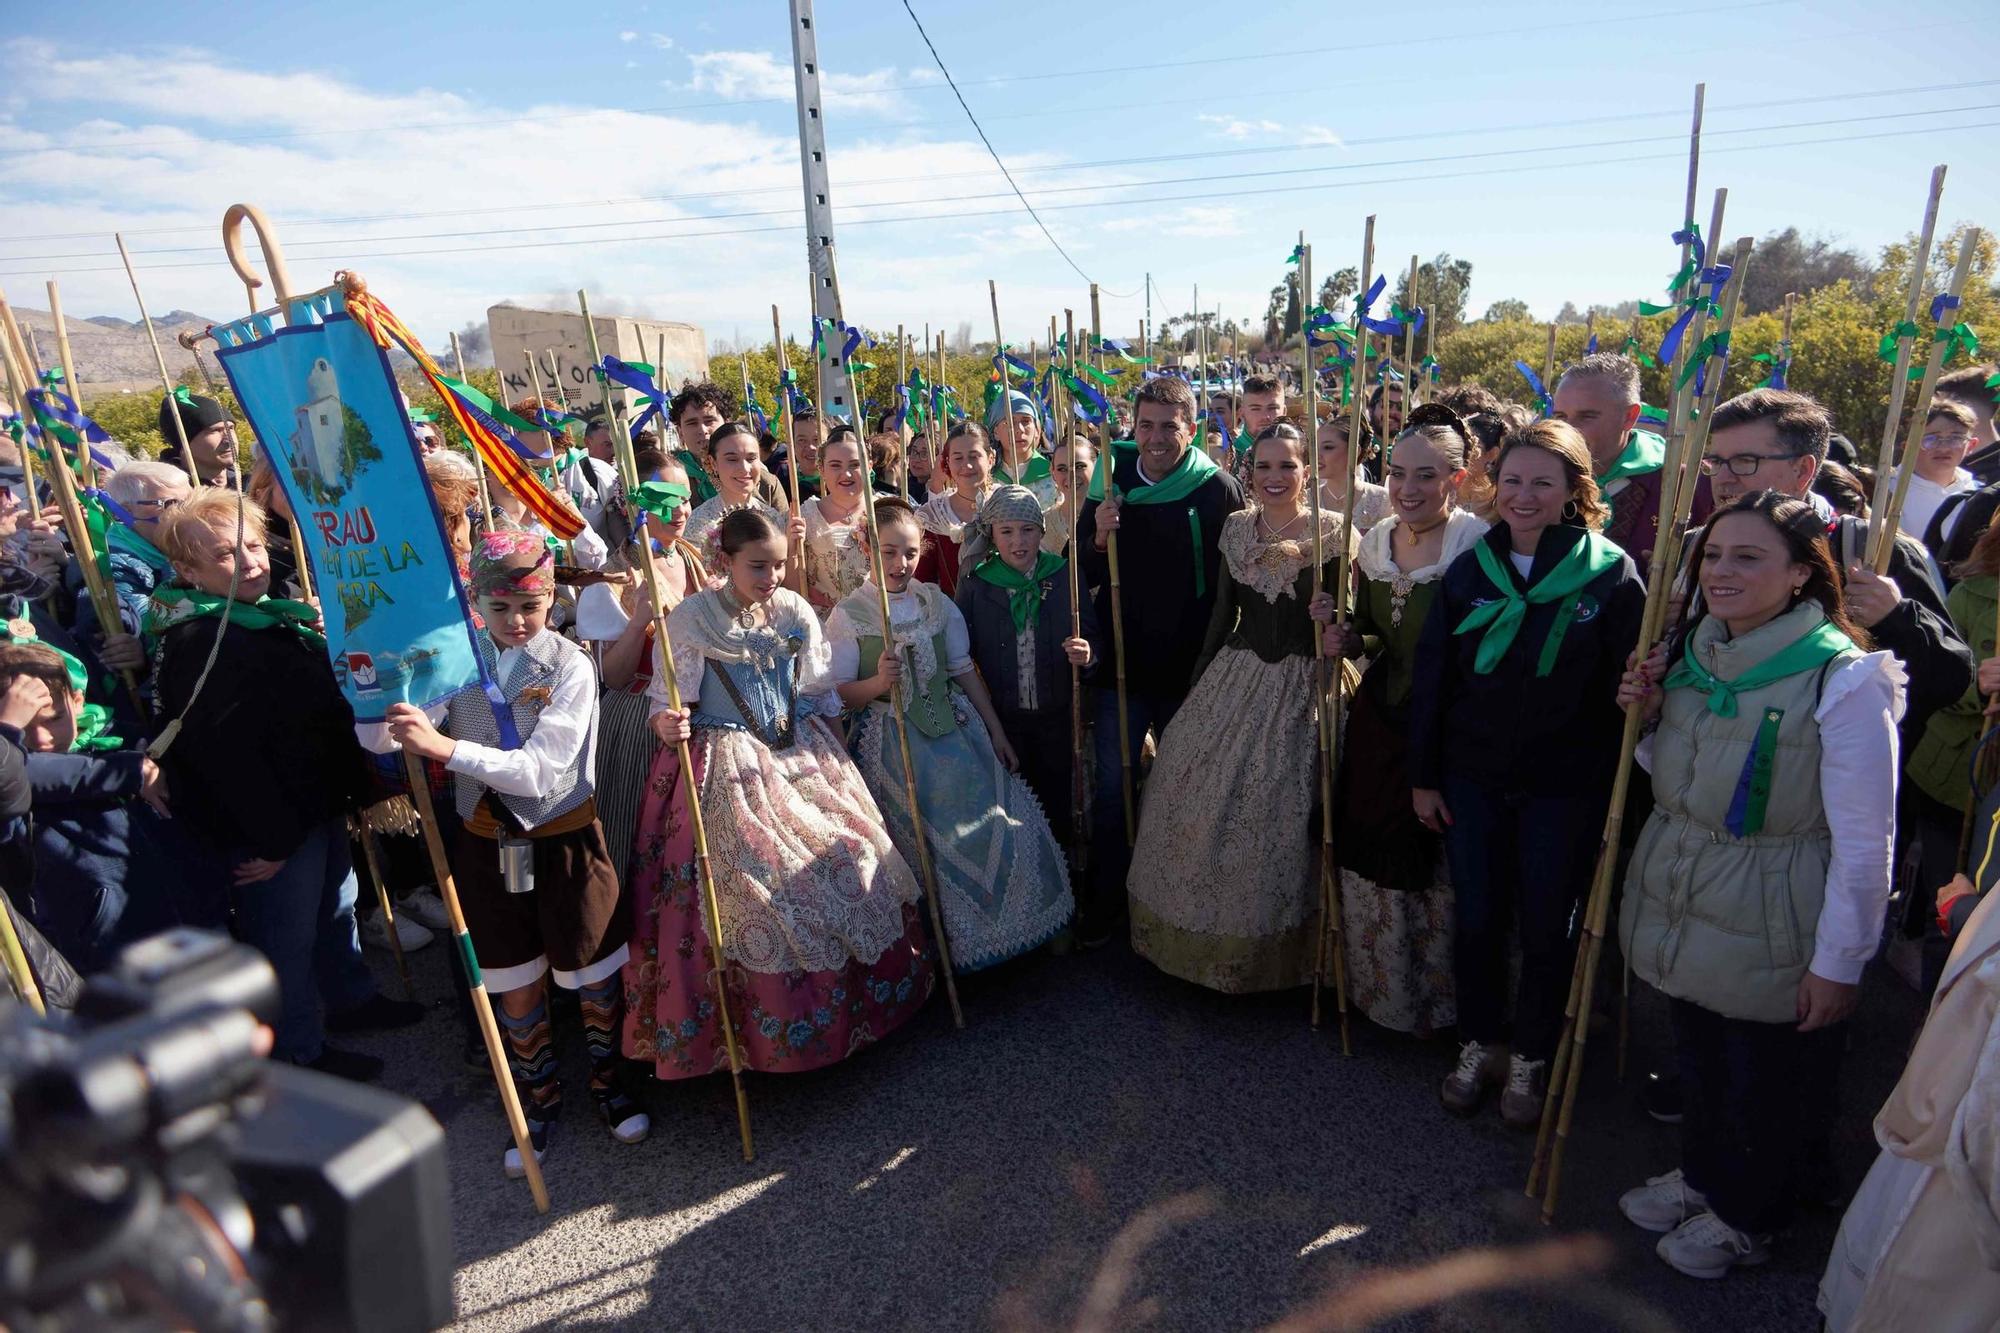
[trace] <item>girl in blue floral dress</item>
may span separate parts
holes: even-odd
[[[718,899],[729,1011],[748,1069],[796,1072],[835,1063],[900,1026],[928,997],[935,978],[917,908],[918,881],[891,841],[872,796],[827,720],[840,711],[829,674],[831,649],[808,602],[784,588],[786,534],[761,510],[732,510],[714,528],[707,557],[724,582],[681,602],[666,620],[683,710],[668,708],[663,666],[654,673],[652,726],[661,741],[643,806],[631,870],[643,949],[627,966],[626,1053],[652,1062],[659,1078],[693,1077],[729,1067],[715,1004],[711,951],[676,744],[688,736]]]

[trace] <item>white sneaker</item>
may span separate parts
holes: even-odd
[[[1507,1080],[1501,1096],[1500,1109],[1504,1123],[1516,1129],[1532,1129],[1538,1127],[1547,1096],[1548,1060],[1530,1061],[1515,1053],[1510,1056]]]
[[[395,925],[398,939],[405,954],[421,949],[433,941],[434,934],[418,922],[398,912]],[[379,911],[366,919],[359,928],[361,943],[383,950],[392,949],[387,923],[383,915]]]
[[[395,911],[399,920],[409,918],[434,932],[449,935],[453,929],[449,913],[438,891],[429,885],[395,898]]]
[[[1676,1169],[1663,1175],[1648,1178],[1644,1185],[1626,1191],[1618,1201],[1619,1209],[1630,1222],[1644,1230],[1657,1233],[1670,1232],[1694,1216],[1708,1211],[1708,1201],[1702,1193],[1687,1186],[1682,1169]]]
[[[1503,1047],[1470,1041],[1462,1045],[1460,1056],[1452,1072],[1444,1079],[1440,1089],[1441,1100],[1448,1109],[1457,1114],[1468,1115],[1477,1109],[1487,1086],[1500,1083],[1507,1073],[1507,1055]]]
[[[535,1162],[538,1166],[543,1163],[548,1153],[552,1127],[551,1123],[529,1118],[525,1122]],[[510,1135],[503,1153],[503,1172],[508,1179],[524,1178],[526,1171],[522,1157]]]
[[[1682,1274],[1703,1279],[1719,1279],[1734,1267],[1764,1263],[1769,1258],[1768,1237],[1754,1236],[1730,1226],[1710,1210],[1697,1214],[1660,1239],[1656,1247],[1658,1256]]]

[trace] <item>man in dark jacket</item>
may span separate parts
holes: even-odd
[[[1956,633],[1922,545],[1900,532],[1885,574],[1877,575],[1864,565],[1868,526],[1852,517],[1836,516],[1810,488],[1831,436],[1831,418],[1820,404],[1804,394],[1761,388],[1732,398],[1715,409],[1704,467],[1710,474],[1718,509],[1762,490],[1775,490],[1812,502],[1828,521],[1829,538],[1850,616],[1871,636],[1877,648],[1895,653],[1908,673],[1907,707],[1901,725],[1906,755],[1932,712],[1960,698],[1972,681],[1973,655]],[[1684,549],[1693,549],[1694,533]]]
[[[345,818],[365,794],[365,756],[354,735],[352,711],[335,683],[311,606],[269,598],[263,510],[227,491],[201,491],[175,511],[160,540],[180,581],[157,590],[146,627],[161,643],[156,679],[163,717],[179,721],[181,732],[161,757],[177,813],[223,851],[231,863],[238,934],[269,957],[280,978],[283,1004],[273,1056],[353,1077],[374,1077],[380,1060],[322,1046],[323,1032],[409,1025],[421,1019],[422,1007],[381,997],[360,954],[354,912],[356,888]],[[221,643],[211,669],[206,664],[219,634]]]
[[[1133,444],[1116,444],[1104,457],[1078,525],[1083,576],[1096,592],[1097,620],[1112,625],[1109,538],[1118,533],[1126,733],[1134,767],[1147,732],[1162,733],[1192,686],[1193,672],[1213,608],[1223,519],[1244,506],[1240,484],[1192,448],[1197,408],[1194,392],[1184,381],[1164,375],[1144,382],[1137,395]],[[1122,911],[1130,852],[1123,790],[1124,768],[1116,690],[1100,690],[1096,712],[1096,777],[1091,812],[1094,867],[1091,886],[1079,901],[1079,935],[1085,943],[1106,939]]]

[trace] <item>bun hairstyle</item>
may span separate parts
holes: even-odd
[[[1508,456],[1520,448],[1539,449],[1560,461],[1569,486],[1569,499],[1563,511],[1563,520],[1600,533],[1610,517],[1610,511],[1599,494],[1587,445],[1579,432],[1567,422],[1544,418],[1509,430],[1500,443],[1498,452],[1489,469],[1489,476],[1497,484]]]
[[[1451,407],[1433,402],[1419,405],[1410,412],[1403,430],[1397,435],[1395,443],[1414,437],[1423,439],[1437,449],[1446,459],[1454,471],[1463,470],[1469,457],[1477,450],[1478,446],[1466,422]]]
[[[922,526],[917,517],[914,506],[899,496],[877,496],[874,500],[875,529],[879,531],[893,523],[907,523],[917,528],[921,542]],[[867,540],[868,532],[865,525],[857,530],[863,541]]]
[[[1826,522],[1809,502],[1775,491],[1767,490],[1742,497],[1734,503],[1714,512],[1692,547],[1688,568],[1697,581],[1708,543],[1718,520],[1735,514],[1756,515],[1776,530],[1785,545],[1787,562],[1807,567],[1808,575],[1794,602],[1817,601],[1830,622],[1865,651],[1873,645],[1869,634],[1851,621],[1846,611],[1842,585],[1830,547]],[[1685,606],[1669,651],[1669,663],[1677,661],[1693,624]]]
[[[771,539],[784,543],[786,534],[768,514],[753,505],[745,505],[727,512],[714,529],[712,540],[715,546],[722,554],[733,557],[750,544]]]
[[[705,445],[705,451],[711,459],[715,457],[721,441],[733,435],[740,435],[748,439],[761,450],[761,443],[751,427],[740,421],[728,421],[714,431],[708,438]]]

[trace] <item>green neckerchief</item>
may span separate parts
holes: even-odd
[[[105,535],[105,545],[108,550],[131,555],[163,575],[171,575],[172,569],[170,560],[154,545],[135,531],[122,523],[112,523],[107,528]]]
[[[1620,548],[1595,533],[1588,532],[1525,593],[1517,587],[1511,570],[1489,540],[1481,540],[1475,547],[1478,562],[1491,585],[1502,594],[1501,598],[1475,607],[1456,627],[1456,635],[1485,629],[1475,656],[1474,669],[1477,674],[1490,674],[1516,639],[1529,605],[1564,601],[1542,647],[1535,675],[1543,678],[1551,673],[1568,627],[1574,615],[1582,589],[1619,563],[1624,554]]]
[[[1235,452],[1239,455],[1245,454],[1252,448],[1254,441],[1247,428],[1242,428],[1233,444]]]
[[[1183,499],[1220,470],[1217,464],[1198,448],[1190,446],[1167,476],[1156,480],[1148,479],[1148,484],[1119,496],[1120,502],[1137,505],[1166,504]],[[1115,467],[1115,454],[1134,455],[1136,467],[1137,444],[1121,441],[1113,444],[1112,449],[1101,453],[1094,468],[1088,498],[1099,502],[1105,498],[1106,478]]]
[[[684,449],[676,449],[673,455],[682,462],[687,472],[692,490],[693,504],[698,505],[705,502],[717,493],[717,489],[701,463],[691,451]]]
[[[229,622],[251,630],[282,626],[296,632],[315,650],[324,650],[325,638],[311,626],[319,620],[319,611],[307,603],[265,596],[253,604],[225,598],[194,589],[170,584],[155,590],[142,622],[146,633],[156,638],[174,626],[197,618],[226,616]]]
[[[1600,488],[1613,481],[1661,470],[1665,459],[1666,441],[1660,436],[1649,431],[1633,430],[1622,452],[1606,471],[1596,478]]]
[[[1005,562],[997,551],[990,551],[973,571],[974,576],[991,585],[1007,591],[1010,611],[1017,635],[1026,634],[1037,616],[1043,599],[1041,585],[1065,567],[1064,558],[1043,549],[1039,553],[1032,573],[1024,574]]]
[[[94,753],[114,751],[123,748],[123,740],[107,733],[112,718],[109,710],[99,704],[85,703],[76,711],[74,736],[70,748],[71,753]],[[39,639],[31,624],[26,635],[18,635],[0,621],[0,640],[21,643],[34,643],[54,653],[63,663],[71,693],[83,695],[89,687],[88,669],[81,660],[55,645]]]
[[[1177,465],[1166,476],[1120,496],[1120,502],[1138,505],[1168,504],[1184,499],[1221,469],[1202,449],[1198,431],[1196,442],[1183,452]],[[1114,442],[1111,449],[1101,453],[1093,470],[1088,498],[1101,502],[1104,498],[1107,479],[1115,469],[1115,455],[1120,452],[1137,455],[1137,444],[1130,442]],[[1193,558],[1193,579],[1196,599],[1202,599],[1207,593],[1201,524],[1198,511],[1191,505],[1187,512]],[[1145,474],[1135,455],[1134,464],[1143,479]]]
[[[1738,715],[1737,696],[1800,673],[1817,670],[1833,658],[1856,647],[1851,639],[1829,621],[1824,620],[1761,662],[1730,680],[1722,680],[1698,661],[1692,635],[1681,658],[1663,681],[1666,688],[1694,688],[1706,694],[1708,710],[1719,717],[1732,718]]]
[[[1051,464],[1047,456],[1035,452],[1030,458],[1019,477],[1012,476],[1003,461],[997,461],[993,470],[995,475],[1007,483],[1028,487],[1036,481],[1051,477]]]

